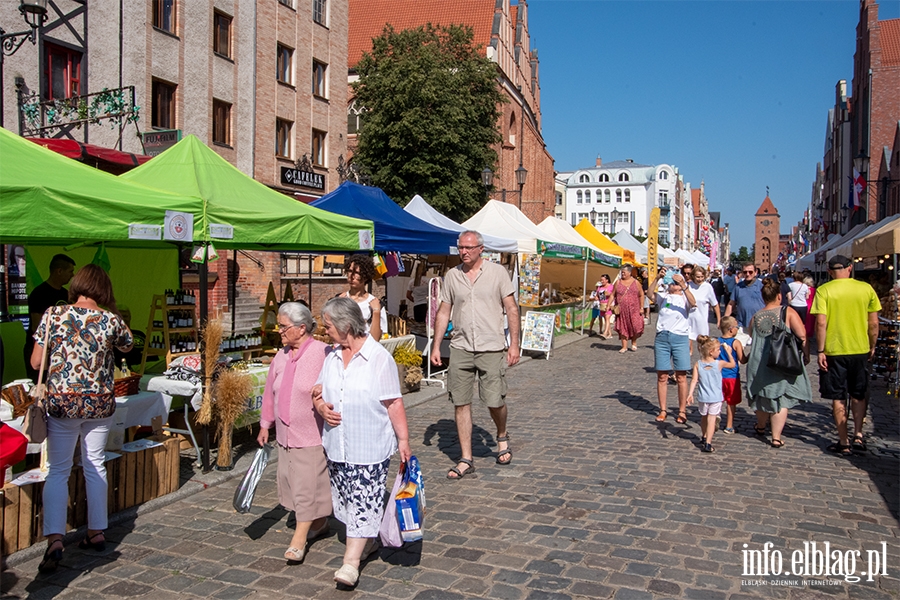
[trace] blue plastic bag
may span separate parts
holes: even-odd
[[[401,535],[404,542],[417,541],[423,539],[423,524],[426,506],[422,475],[418,460],[415,456],[411,456],[406,466],[399,490],[394,496],[397,517]]]

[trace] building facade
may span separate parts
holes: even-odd
[[[864,156],[868,157],[868,168],[863,170],[862,175],[869,180],[862,202],[863,207],[849,215],[848,226],[871,220],[879,220],[885,217],[887,208],[879,201],[884,195],[880,193],[879,172],[885,148],[890,149],[894,138],[896,125],[900,117],[900,25],[900,19],[878,20],[878,4],[873,0],[860,0],[860,17],[857,27],[852,86],[851,135],[852,140],[850,152],[853,158]]]
[[[672,228],[672,205],[676,197],[677,170],[670,165],[664,164],[655,166],[638,164],[631,159],[603,164],[599,156],[594,167],[576,170],[570,174],[566,182],[565,211],[565,220],[573,225],[586,218],[599,230],[612,236],[622,229],[636,236],[646,235],[649,230],[649,213],[655,207],[660,207],[659,242],[667,247],[671,244]]]
[[[364,52],[371,50],[371,39],[381,34],[385,25],[389,23],[398,31],[422,26],[428,23],[435,25],[461,24],[471,27],[474,33],[474,43],[482,49],[486,57],[496,63],[498,84],[507,101],[498,106],[501,116],[497,125],[502,140],[495,148],[498,158],[493,183],[496,199],[515,204],[534,222],[538,223],[555,212],[556,198],[553,160],[543,140],[540,95],[539,63],[537,50],[531,48],[527,1],[521,0],[512,6],[509,0],[457,0],[453,2],[441,2],[437,0],[350,0],[349,50],[348,61],[350,82],[357,78],[354,69]],[[364,107],[357,107],[351,100],[347,114],[352,145],[360,115],[364,115]],[[514,172],[521,166],[527,170],[527,178],[520,195]]]

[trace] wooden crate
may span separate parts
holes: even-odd
[[[108,513],[113,514],[175,491],[179,488],[180,470],[179,440],[175,438],[158,438],[164,445],[137,452],[122,453],[121,457],[106,463],[108,486]],[[43,518],[42,501],[43,482],[19,487],[9,483],[0,490],[0,554],[6,556],[43,540],[42,525]],[[74,467],[69,480],[69,497],[66,523],[67,531],[75,529],[87,523],[87,507],[85,483],[81,467]]]

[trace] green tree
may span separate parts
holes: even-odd
[[[748,251],[748,248],[745,246],[741,246],[737,253],[732,252],[730,257],[731,259],[731,263],[742,264],[755,261],[754,260],[752,251]]]
[[[360,79],[352,85],[357,105],[364,108],[355,161],[369,173],[374,183],[403,206],[416,194],[420,194],[439,211],[453,219],[464,220],[479,210],[485,201],[485,192],[481,182],[481,172],[485,166],[493,168],[498,158],[492,145],[501,140],[497,127],[500,112],[497,106],[506,99],[499,90],[496,68],[473,44],[473,29],[463,26],[434,26],[430,24],[397,32],[388,24],[380,37],[374,39],[372,52],[364,55],[356,67]]]

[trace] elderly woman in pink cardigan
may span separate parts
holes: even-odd
[[[285,347],[272,359],[263,397],[258,441],[262,446],[269,441],[269,429],[275,425],[278,448],[277,477],[279,501],[284,507],[295,512],[296,528],[289,547],[283,556],[290,561],[303,561],[308,541],[329,533],[327,518],[332,512],[331,492],[321,434],[324,421],[313,408],[311,390],[319,375],[329,346],[311,337],[317,326],[308,308],[297,301],[281,304],[277,315],[278,329]]]

